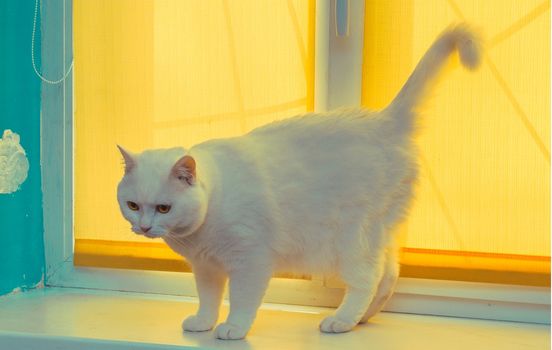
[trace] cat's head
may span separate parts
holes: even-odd
[[[139,154],[133,154],[119,146],[125,165],[125,173],[118,186],[117,196],[121,212],[127,221],[131,222],[132,230],[137,234],[152,238],[162,237],[166,235],[185,236],[194,233],[204,221],[207,209],[207,196],[196,175],[196,164],[194,158],[186,154],[186,149],[179,148],[147,150]]]

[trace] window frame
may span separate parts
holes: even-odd
[[[74,128],[73,115],[77,107],[74,98],[74,71],[60,85],[43,84],[41,125],[45,260],[45,285],[49,287],[63,287],[126,291],[197,297],[192,273],[94,268],[73,266],[73,170]],[[400,278],[394,295],[384,310],[396,312],[550,324],[550,288],[408,278]],[[343,0],[316,0],[315,86],[315,111],[322,111],[344,105],[359,105],[361,96],[364,2]],[[309,280],[273,278],[263,302],[337,307],[344,291],[319,277]],[[42,63],[45,74],[56,75],[71,63],[72,57],[72,0],[64,0],[62,5],[48,2],[48,6],[41,9],[42,20],[47,26],[60,24],[63,35],[60,48],[59,38],[48,35],[42,35]],[[351,30],[348,37],[337,37],[333,31],[335,27],[335,12],[337,1],[347,1],[350,7],[348,19]]]

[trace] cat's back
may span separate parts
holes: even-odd
[[[343,109],[325,113],[312,113],[275,122],[256,129],[245,136],[243,141],[251,146],[252,153],[262,155],[261,163],[266,163],[274,172],[279,171],[272,165],[277,164],[285,168],[294,167],[294,174],[308,173],[308,178],[315,178],[317,171],[322,176],[331,176],[334,168],[335,175],[344,178],[344,172],[350,171],[350,175],[358,174],[365,169],[364,178],[368,177],[369,173],[373,173],[375,167],[386,168],[388,162],[400,161],[393,159],[410,146],[410,140],[391,135],[387,128],[389,119],[384,112],[376,112],[358,108],[356,109]]]
[[[319,113],[309,113],[273,122],[257,128],[251,131],[247,136],[273,141],[279,139],[289,142],[298,142],[310,140],[315,141],[322,140],[333,137],[359,134],[359,136],[366,136],[369,134],[376,133],[384,123],[385,118],[381,113],[359,108],[352,109],[340,109],[329,112]]]
[[[403,166],[408,168],[410,158],[410,140],[399,138],[389,133],[387,126],[388,117],[382,112],[375,112],[364,109],[343,109],[325,113],[312,113],[274,122],[260,127],[241,137],[209,141],[195,147],[211,154],[221,171],[242,181],[252,180],[250,176],[259,176],[268,185],[284,185],[293,184],[307,188],[329,186],[343,190],[347,181],[351,186],[363,183],[379,185],[382,177],[393,177],[392,172],[402,171]]]
[[[409,150],[410,142],[388,134],[386,127],[387,117],[383,112],[374,112],[363,109],[345,109],[326,113],[313,113],[274,122],[258,128],[243,136],[234,138],[206,142],[198,147],[211,153],[224,176],[233,179],[234,183],[248,183],[247,189],[259,186],[277,196],[288,198],[299,197],[305,204],[315,196],[339,200],[352,199],[367,192],[375,193],[395,181],[399,181],[405,171],[411,168]]]

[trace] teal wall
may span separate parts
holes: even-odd
[[[44,269],[44,255],[42,201],[40,161],[40,100],[41,86],[40,81],[34,74],[31,63],[31,39],[34,9],[34,0],[0,0],[0,138],[3,130],[10,129],[21,136],[21,145],[25,149],[30,165],[28,177],[17,192],[10,194],[0,194],[0,295],[6,294],[19,287],[23,289],[32,287],[41,281]],[[40,59],[40,36],[37,32],[35,52]],[[37,25],[38,32],[41,26]]]

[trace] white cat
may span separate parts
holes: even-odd
[[[225,282],[229,278],[230,313],[226,321],[216,327],[215,336],[222,339],[241,339],[249,331],[273,272],[281,271],[338,275],[346,284],[346,294],[336,313],[320,323],[321,332],[347,332],[379,311],[392,293],[398,275],[397,246],[393,229],[407,212],[417,175],[416,150],[411,138],[415,123],[415,110],[429,84],[438,73],[449,55],[458,50],[462,64],[473,70],[481,62],[481,50],[476,36],[464,25],[451,28],[439,37],[424,56],[398,95],[385,110],[378,112],[359,109],[307,114],[260,127],[241,137],[208,141],[186,150],[182,148],[148,150],[136,155],[120,148],[125,162],[125,174],[118,187],[120,209],[135,233],[152,238],[161,237],[172,249],[186,258],[193,266],[200,302],[198,313],[185,319],[182,326],[185,331],[208,331],[216,324]]]

